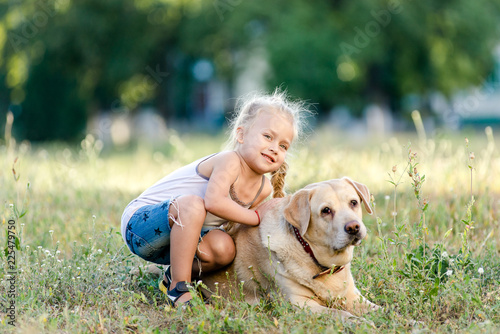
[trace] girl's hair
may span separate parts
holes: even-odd
[[[302,135],[306,121],[306,115],[310,113],[303,101],[289,99],[286,92],[278,88],[271,94],[262,94],[254,93],[248,96],[241,98],[236,104],[234,116],[230,122],[230,136],[227,145],[227,149],[235,149],[238,143],[237,138],[237,128],[242,127],[248,129],[253,123],[262,110],[274,113],[279,113],[288,117],[292,123],[294,132],[293,142],[297,141]],[[273,197],[284,197],[285,179],[288,167],[288,163],[284,162],[277,171],[271,172],[271,181],[273,188]]]

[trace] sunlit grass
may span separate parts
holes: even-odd
[[[500,292],[499,227],[500,179],[495,175],[500,169],[500,153],[492,132],[462,135],[440,134],[421,142],[413,135],[399,135],[384,139],[363,138],[330,130],[317,131],[294,149],[289,160],[288,191],[292,192],[309,183],[347,176],[367,185],[373,194],[375,214],[364,219],[369,231],[367,239],[356,251],[353,272],[359,288],[370,299],[384,307],[385,311],[368,316],[378,328],[365,323],[345,324],[329,315],[314,315],[282,301],[264,302],[252,307],[239,300],[218,301],[211,309],[199,304],[192,312],[170,309],[156,286],[157,276],[141,271],[133,276],[130,271],[147,263],[130,254],[119,234],[120,216],[128,202],[164,175],[197,158],[221,150],[225,136],[191,135],[180,136],[172,132],[168,144],[154,146],[142,144],[126,151],[113,151],[88,136],[80,145],[53,144],[43,145],[17,144],[8,148],[0,141],[0,192],[2,201],[0,243],[2,249],[7,246],[6,233],[9,219],[15,218],[20,245],[15,251],[18,274],[16,282],[16,323],[22,332],[201,332],[390,332],[411,331],[408,320],[414,319],[433,332],[497,332],[500,328]],[[1,287],[1,304],[7,303],[7,259],[2,251]],[[0,310],[0,331],[11,329],[4,310]],[[408,172],[416,166],[421,182],[419,189]]]

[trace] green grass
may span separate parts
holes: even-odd
[[[500,154],[492,134],[469,134],[469,144],[464,142],[465,135],[440,134],[424,142],[406,135],[385,139],[362,140],[326,131],[317,131],[292,153],[287,184],[290,193],[311,182],[348,176],[367,185],[374,196],[375,215],[363,218],[370,235],[355,252],[353,274],[362,293],[385,310],[366,316],[372,323],[343,323],[330,315],[317,315],[291,305],[283,300],[263,301],[257,305],[248,305],[236,297],[229,300],[218,300],[211,308],[199,303],[190,312],[169,308],[157,287],[158,277],[142,269],[147,263],[130,254],[119,234],[121,212],[129,201],[165,174],[197,158],[220,149],[224,138],[199,135],[170,136],[170,144],[154,148],[142,144],[128,151],[104,151],[89,137],[80,145],[51,144],[43,146],[0,142],[0,198],[3,204],[0,214],[0,245],[8,251],[7,234],[10,218],[15,221],[18,248],[10,247],[16,256],[15,299],[8,298],[11,279],[6,254],[1,251],[0,298],[2,305],[15,300],[16,314],[15,328],[11,326],[4,306],[0,310],[0,332],[129,333],[183,332],[216,333],[314,333],[413,332],[409,319],[420,321],[418,331],[450,333],[461,332],[494,333],[500,331],[500,241],[499,217],[500,195]],[[141,268],[138,274],[132,274],[134,268]]]

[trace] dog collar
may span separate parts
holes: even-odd
[[[295,226],[291,225],[294,231],[294,233],[298,241],[299,241],[303,248],[310,256],[316,264],[321,270],[321,272],[313,276],[313,279],[317,279],[316,278],[326,274],[334,274],[339,272],[344,269],[344,266],[335,266],[332,268],[326,267],[320,264],[314,255],[314,254],[311,248],[307,242],[301,236],[299,231]]]

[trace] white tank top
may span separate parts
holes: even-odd
[[[129,203],[123,213],[121,220],[121,232],[124,239],[127,224],[134,213],[141,207],[145,205],[153,205],[164,202],[169,199],[171,200],[183,195],[195,195],[204,198],[208,183],[209,178],[199,173],[198,168],[199,164],[217,154],[216,153],[197,160],[185,166],[180,168],[161,179],[152,186],[144,191],[140,196]],[[220,226],[228,221],[208,212],[203,227],[213,226]],[[251,207],[260,194],[264,186],[265,177],[263,174],[261,187],[252,202],[246,204],[239,201],[231,185],[230,197],[236,202],[246,208]]]

